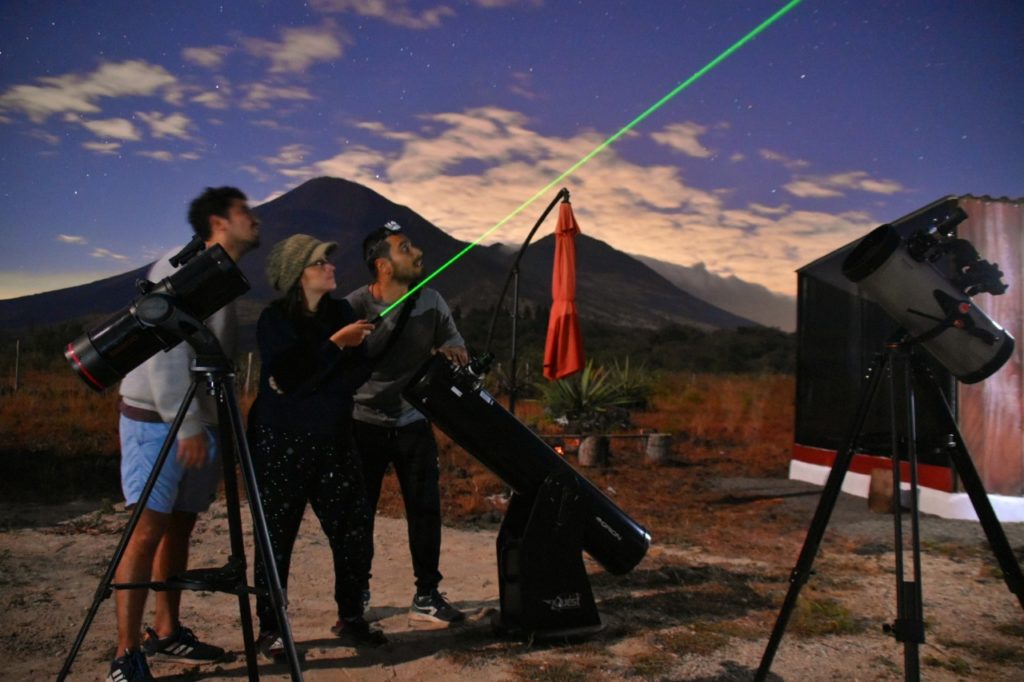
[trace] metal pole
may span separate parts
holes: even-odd
[[[516,396],[518,387],[517,378],[517,331],[519,288],[519,273],[518,266],[515,266],[514,273],[512,319],[511,354],[509,373],[509,411],[513,416],[515,413]]]
[[[513,263],[512,268],[507,276],[500,295],[497,301],[490,325],[485,346],[486,352],[490,352],[493,335],[498,315],[514,274],[518,272],[519,264],[534,235],[555,205],[560,201],[569,201],[569,192],[566,188],[562,188],[546,208],[537,221],[519,250]]]
[[[246,375],[244,389],[244,394],[247,398],[250,393],[250,381],[251,375],[252,359],[253,353],[250,351],[247,355],[247,360]]]

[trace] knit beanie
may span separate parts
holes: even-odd
[[[303,269],[317,260],[327,258],[338,246],[336,242],[323,242],[309,235],[303,234],[295,234],[276,244],[272,248],[266,263],[266,274],[268,281],[273,288],[281,292],[288,292],[301,277]]]

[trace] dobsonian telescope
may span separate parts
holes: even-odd
[[[651,542],[650,534],[560,457],[552,448],[512,415],[482,387],[489,358],[477,359],[465,367],[455,368],[439,353],[426,363],[405,389],[404,396],[437,426],[514,490],[497,542],[501,613],[498,628],[510,634],[545,638],[581,636],[598,631],[602,627],[581,555],[584,550],[615,576],[630,572],[644,557]]]

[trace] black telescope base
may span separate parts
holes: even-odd
[[[501,610],[492,623],[498,635],[535,639],[582,639],[603,630],[582,557],[583,536],[589,504],[574,476],[556,474],[548,477],[533,496],[513,494],[497,540],[497,551]]]

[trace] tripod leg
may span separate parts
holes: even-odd
[[[954,467],[962,482],[1002,571],[1005,582],[1010,592],[1016,596],[1023,610],[1024,608],[1024,575],[985,491],[983,483],[975,467],[949,406],[934,379],[927,371],[919,366],[915,366],[915,373],[922,385],[928,386],[936,395],[943,398],[944,414],[939,415],[946,421],[947,427],[955,440],[951,455]]]
[[[887,628],[904,646],[904,668],[906,680],[920,680],[919,644],[924,642],[923,605],[921,577],[919,519],[917,494],[918,490],[916,440],[916,409],[910,365],[909,348],[901,345],[891,345],[890,352],[894,355],[890,365],[890,396],[891,458],[893,474],[894,529],[897,607],[897,620],[893,626]],[[910,484],[911,549],[913,580],[905,581],[901,492],[901,450],[906,447]]]
[[[790,576],[790,586],[755,677],[759,681],[765,680],[802,587],[808,580],[813,563],[851,462],[865,422],[879,385],[882,371],[886,363],[885,355],[878,355],[868,370],[868,382],[862,392],[850,433],[842,448],[838,451],[795,567]]]
[[[218,400],[218,409],[224,476],[224,483],[231,549],[230,563],[237,563],[241,566],[242,576],[244,581],[246,563],[244,542],[242,532],[238,490],[235,470],[238,439],[235,435],[232,422],[226,406],[227,396],[222,392]],[[259,679],[256,647],[253,632],[253,623],[248,592],[239,592],[238,597],[248,675],[251,682]]]
[[[239,408],[232,385],[225,383],[223,389],[225,398],[224,403],[229,415],[236,442],[240,465],[242,469],[252,519],[256,548],[260,553],[266,569],[270,595],[281,631],[280,635],[284,643],[293,682],[298,682],[303,679],[286,609],[285,599],[272,549],[272,545],[263,510],[251,456],[245,436]]]
[[[64,681],[69,672],[102,601],[110,596],[113,579],[133,533],[136,528],[169,453],[175,442],[176,437],[197,389],[197,381],[193,379],[178,410],[141,494],[135,505],[131,516],[113,556],[101,581],[97,588],[93,601],[71,649],[58,676],[58,682]]]

